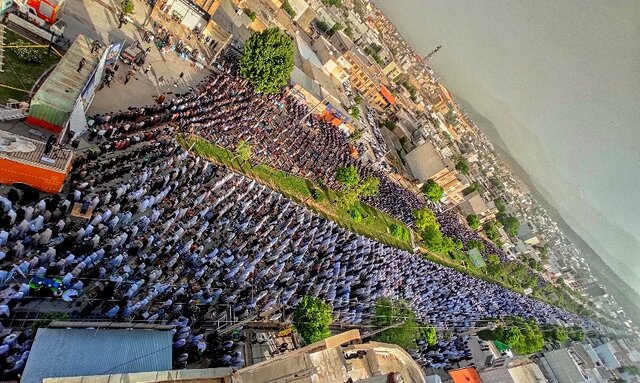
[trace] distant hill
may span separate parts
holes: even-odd
[[[588,263],[594,276],[606,287],[609,293],[613,295],[627,314],[636,324],[640,325],[640,296],[613,271],[579,234],[578,235],[564,219],[558,211],[549,201],[553,201],[552,197],[545,195],[544,190],[539,190],[526,172],[509,152],[507,146],[500,136],[492,122],[473,109],[470,104],[463,100],[456,98],[473,119],[476,124],[487,136],[494,145],[496,151],[505,162],[514,175],[528,186],[532,195],[547,211],[550,217],[557,222],[560,229],[571,241],[581,253]]]

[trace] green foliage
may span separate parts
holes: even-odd
[[[477,182],[473,182],[470,186],[466,188],[462,191],[463,195],[467,195],[475,191],[477,191],[480,193],[484,193],[485,190],[484,189],[480,183],[476,181]]]
[[[247,143],[246,141],[242,140],[236,144],[235,153],[235,158],[242,164],[246,163],[250,158],[252,154],[252,146]]]
[[[504,213],[498,213],[497,218],[502,225],[507,234],[511,236],[517,236],[520,226],[519,220],[515,217],[507,215]]]
[[[362,101],[362,99],[361,95],[357,94],[356,94],[353,100],[353,101],[356,105],[360,105]]]
[[[440,226],[436,219],[436,218],[433,212],[427,208],[424,208],[413,211],[413,219],[414,225],[418,231],[423,231],[429,228],[435,228],[439,231]]]
[[[494,242],[500,238],[500,235],[497,227],[495,221],[488,221],[483,224],[483,230],[488,238]]]
[[[289,0],[285,0],[283,4],[282,8],[291,18],[295,17],[296,13],[288,1]]]
[[[368,55],[370,55],[380,66],[384,63],[379,55],[379,53],[382,48],[382,47],[374,43],[373,43],[364,48],[364,52]]]
[[[391,224],[389,227],[391,234],[395,237],[407,242],[410,240],[410,235],[409,230],[405,227],[400,226],[396,224]]]
[[[402,82],[402,86],[409,92],[410,96],[410,97],[414,102],[417,98],[417,89],[407,80],[406,80]]]
[[[498,198],[494,200],[494,203],[499,213],[505,213],[506,211],[506,206],[503,200]]]
[[[360,177],[356,168],[355,165],[350,165],[346,167],[341,167],[337,169],[336,173],[336,177],[337,181],[347,188],[352,188],[356,186],[360,183]]]
[[[322,193],[322,191],[318,189],[313,189],[312,188],[311,193],[312,196],[315,201],[320,202],[323,200],[324,200],[324,193]]]
[[[332,315],[332,308],[322,299],[310,296],[305,296],[299,302],[293,313],[293,326],[307,344],[317,342],[330,336],[329,326],[333,320]]]
[[[247,15],[250,19],[251,21],[255,21],[257,17],[257,15],[254,11],[250,10],[245,10],[245,11]]]
[[[405,322],[398,327],[388,329],[376,335],[375,340],[380,342],[395,344],[406,349],[412,349],[416,348],[416,339],[420,336],[419,325],[417,321],[415,313],[403,302],[386,298],[381,298],[376,302],[374,324],[381,326],[388,326],[400,322]]]
[[[134,9],[134,4],[132,0],[122,0],[120,6],[121,4],[121,9],[123,14],[127,15],[132,13]]]
[[[529,354],[537,352],[543,349],[545,341],[542,331],[534,320],[528,320],[518,317],[509,317],[504,320],[504,325],[500,325],[495,331],[487,333],[490,339],[495,339],[510,346],[515,353],[522,354]]]
[[[434,202],[438,202],[442,197],[444,193],[443,188],[432,179],[428,179],[423,186],[422,189],[423,192],[428,199]]]
[[[540,271],[542,270],[542,267],[539,262],[534,259],[530,257],[529,256],[526,260],[526,262],[533,270]]]
[[[633,375],[640,376],[640,367],[638,366],[622,366],[618,368],[618,371],[622,373],[627,373]]]
[[[357,209],[353,209],[351,212],[351,217],[355,222],[359,222],[362,221],[362,217],[363,219],[361,212]]]
[[[314,23],[317,29],[321,32],[326,34],[330,28],[329,24],[323,20],[316,19],[315,18]]]
[[[363,131],[361,128],[357,128],[350,136],[349,139],[353,141],[357,141],[358,140],[362,137],[363,133]]]
[[[501,266],[501,262],[499,256],[495,254],[490,254],[487,258],[486,262],[487,266],[487,272],[492,275],[499,275],[502,269]]]
[[[408,142],[408,138],[405,136],[401,136],[403,137],[400,137],[399,141],[402,147],[405,147]]]
[[[341,7],[342,5],[342,0],[322,0],[322,3],[326,6],[332,6]]]
[[[360,118],[360,109],[357,104],[356,106],[351,107],[349,111],[349,113],[353,118],[358,119]]]
[[[277,28],[272,28],[253,34],[247,41],[244,46],[243,55],[240,61],[240,75],[253,84],[257,91],[264,93],[273,93],[278,92],[281,87],[287,84],[289,78],[294,66],[293,55],[293,45],[291,39]]]
[[[435,327],[431,325],[430,325],[425,328],[420,329],[420,338],[424,339],[428,345],[433,346],[437,343],[437,333]]]
[[[573,326],[568,329],[568,335],[571,340],[579,342],[583,341],[585,338],[585,334],[583,328],[579,326]]]
[[[456,161],[455,169],[459,171],[463,174],[465,174],[465,175],[469,173],[469,164],[467,160],[463,158],[459,158],[457,162]]]
[[[544,329],[544,336],[545,340],[550,341],[556,341],[562,343],[566,342],[569,338],[567,329],[563,326],[546,326]]]
[[[451,110],[446,114],[445,119],[448,122],[446,123],[452,124],[457,121],[457,117],[454,111],[455,110]]]
[[[351,39],[353,39],[353,30],[351,26],[349,25],[344,29],[344,33]]]
[[[338,31],[344,29],[344,25],[339,22],[336,22],[327,32],[328,37],[329,36],[331,36],[334,34]]]
[[[393,131],[397,128],[397,124],[393,121],[388,119],[381,124],[385,127],[391,131]]]
[[[471,227],[473,229],[478,229],[480,226],[480,220],[477,215],[473,214],[471,214],[466,217],[466,220],[470,228]]]
[[[377,195],[379,192],[380,179],[371,176],[363,180],[358,187],[359,191],[359,195],[366,197],[371,197]]]
[[[52,313],[47,313],[32,323],[31,327],[32,333],[35,336],[37,329],[49,326],[52,322],[57,321],[64,321],[69,319],[69,315],[67,313],[55,312],[50,312]]]
[[[467,250],[470,250],[474,248],[478,249],[481,253],[485,248],[484,244],[482,241],[476,240],[471,240],[467,242],[466,245]]]

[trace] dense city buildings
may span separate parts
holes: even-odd
[[[581,254],[505,162],[435,74],[370,0],[287,0],[169,0],[150,4],[129,0],[116,5],[76,0],[61,12],[67,40],[53,37],[50,21],[40,26],[7,22],[6,29],[46,46],[48,35],[60,57],[32,80],[33,96],[4,100],[0,125],[0,369],[3,379],[31,382],[112,381],[301,382],[601,382],[632,378],[624,368],[640,362],[637,327],[593,274]],[[25,51],[7,47],[3,60],[20,60]],[[318,304],[303,321],[299,314],[310,301]],[[264,80],[279,75],[277,83]]]

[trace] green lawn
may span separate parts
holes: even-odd
[[[196,141],[192,149],[193,153],[234,170],[251,178],[255,179],[299,203],[308,207],[350,231],[375,239],[381,242],[397,248],[411,250],[411,244],[392,236],[389,231],[389,225],[394,224],[406,228],[402,222],[366,204],[358,202],[355,207],[362,213],[363,218],[360,222],[356,222],[351,218],[349,210],[333,202],[337,199],[335,191],[299,176],[294,176],[265,165],[257,165],[253,166],[249,163],[242,165],[234,158],[234,154],[226,149],[200,138],[190,137],[179,137],[178,142],[188,149]],[[322,197],[317,200],[312,197],[312,190],[321,191]]]
[[[42,64],[35,64],[23,62],[10,48],[4,48],[3,72],[0,72],[0,84],[30,91],[32,87],[43,72],[59,61],[59,57],[52,52],[51,56],[47,56],[47,48],[31,48],[38,51],[42,58]],[[10,99],[14,99],[20,101],[24,101],[28,100],[28,93],[3,87],[0,87],[0,103],[4,104]],[[5,28],[4,44],[7,45],[19,41],[25,45],[36,45],[25,38],[10,30]]]

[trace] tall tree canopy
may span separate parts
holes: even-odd
[[[360,180],[360,177],[356,168],[355,165],[350,165],[346,167],[341,167],[336,170],[336,179],[347,188],[352,188],[359,184]]]
[[[240,61],[240,72],[241,76],[250,81],[259,92],[268,93],[274,93],[287,83],[294,66],[293,55],[293,45],[291,39],[277,28],[271,28],[260,32],[254,33],[244,45],[243,55]]]
[[[310,296],[305,296],[299,302],[293,313],[293,326],[307,344],[314,343],[330,336],[329,326],[332,321],[332,307],[322,299]]]
[[[466,220],[469,226],[473,229],[478,229],[480,226],[480,220],[478,216],[474,214],[471,214],[466,217]]]
[[[438,202],[442,197],[444,193],[443,188],[432,179],[428,179],[421,189],[427,198],[434,202]]]

